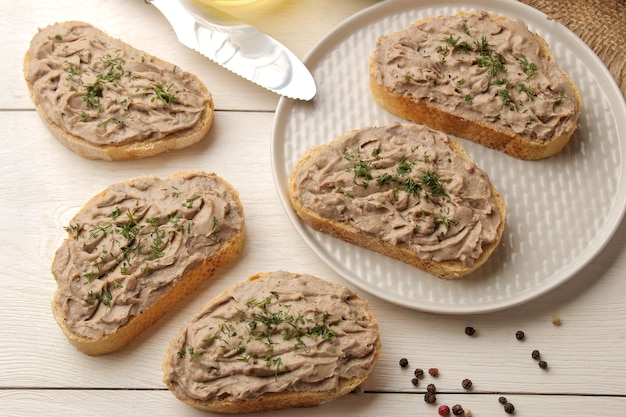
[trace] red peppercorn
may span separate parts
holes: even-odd
[[[438,376],[439,372],[438,368],[430,368],[428,371],[429,375],[433,376],[434,377]]]
[[[450,408],[446,405],[441,405],[438,409],[438,411],[439,415],[443,417],[448,416],[450,412]]]

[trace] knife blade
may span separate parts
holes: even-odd
[[[204,5],[195,7],[186,0],[184,4],[176,0],[144,0],[156,7],[170,23],[180,43],[198,52],[223,67],[248,80],[278,94],[294,99],[311,100],[316,94],[316,86],[314,78],[306,66],[286,47],[268,35],[253,27],[218,9]]]

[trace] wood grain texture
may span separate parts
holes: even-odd
[[[58,391],[52,390],[31,391],[29,396],[13,390],[0,391],[0,403],[15,411],[11,416],[16,417],[30,417],[34,415],[51,415],[69,417],[83,417],[86,413],[85,408],[77,407],[77,404],[92,403],[87,412],[91,416],[132,415],[138,417],[169,417],[173,416],[200,417],[219,416],[216,414],[200,411],[170,399],[171,395],[168,391],[122,391],[102,390],[97,392],[69,390]],[[507,415],[498,401],[499,393],[492,393],[484,395],[469,395],[439,394],[437,404],[426,404],[423,400],[423,394],[376,394],[348,394],[342,401],[329,403],[315,408],[291,410],[282,410],[269,413],[255,413],[245,415],[251,417],[265,417],[269,415],[277,417],[311,417],[315,416],[334,417],[357,416],[392,416],[397,417],[438,416],[437,407],[442,404],[447,404],[451,407],[455,404],[460,404],[471,411],[473,417],[502,417]],[[623,398],[573,397],[560,395],[540,396],[529,396],[512,394],[505,397],[516,407],[515,416],[550,416],[603,417],[609,415],[614,410],[622,410],[626,402]],[[134,404],[131,409],[127,404]]]
[[[0,61],[0,85],[5,93],[0,99],[0,329],[0,416],[79,416],[132,415],[136,416],[207,415],[178,402],[162,384],[161,362],[168,343],[178,329],[206,302],[223,290],[257,272],[281,269],[308,273],[349,286],[368,300],[380,326],[384,354],[364,386],[366,394],[346,397],[316,409],[282,411],[275,416],[437,416],[436,407],[423,403],[425,385],[433,381],[439,389],[438,404],[467,404],[475,417],[505,416],[496,398],[502,392],[516,405],[516,416],[616,416],[626,405],[626,279],[626,223],[621,225],[600,255],[571,280],[535,301],[508,310],[482,315],[452,316],[423,313],[396,306],[352,286],[323,264],[298,235],[285,214],[273,182],[270,158],[270,141],[277,98],[177,46],[172,34],[158,13],[139,0],[83,1],[79,7],[72,2],[41,1],[32,9],[15,0],[0,2],[0,18],[6,34],[1,47],[6,59]],[[73,349],[55,323],[49,306],[56,287],[50,269],[54,252],[65,236],[63,228],[88,198],[115,182],[147,173],[164,176],[194,168],[218,173],[239,191],[246,213],[247,239],[239,259],[174,308],[123,351],[97,358],[88,357]],[[21,77],[21,58],[35,28],[59,19],[77,18],[93,21],[137,46],[198,73],[215,95],[217,113],[209,136],[190,148],[138,161],[114,162],[88,161],[71,152],[50,136],[32,106]],[[345,0],[335,9],[331,0],[301,0],[294,22],[302,25],[308,13],[319,20],[307,30],[292,31],[290,19],[278,20],[275,26],[264,20],[263,27],[303,56],[338,22],[375,1]],[[439,378],[425,377],[416,388],[411,383],[413,368],[440,368]],[[541,371],[529,353],[538,348],[550,367]],[[462,390],[461,381],[468,377],[475,383],[471,391]],[[478,332],[472,338],[464,334],[465,326],[473,326]],[[524,330],[527,338],[520,343],[514,336],[516,330]],[[401,356],[411,361],[406,370],[397,366]],[[560,315],[562,326],[553,326],[551,316]],[[129,19],[142,24],[128,26]]]

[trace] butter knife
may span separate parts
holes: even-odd
[[[144,0],[155,6],[166,18],[173,28],[179,41],[183,44],[238,75],[271,91],[293,99],[310,100],[316,95],[316,86],[314,78],[304,64],[286,47],[271,37],[255,28],[218,9],[208,6],[194,6],[190,0]]]

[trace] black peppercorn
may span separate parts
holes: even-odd
[[[507,403],[507,399],[505,397],[501,396],[498,398],[498,402],[503,405]]]
[[[470,335],[468,336],[472,336],[474,335],[476,331],[473,327],[469,326],[465,327],[465,334]]]
[[[413,378],[412,381],[411,381],[414,386],[417,386],[419,383],[419,379],[417,378]]]
[[[467,390],[469,390],[472,386],[472,382],[471,380],[466,378],[462,382],[462,387]]]
[[[399,365],[403,368],[409,365],[407,364],[409,363],[407,359],[405,358],[401,358],[399,362]]]
[[[452,407],[452,411],[453,415],[458,416],[462,416],[464,413],[464,411],[461,405],[459,404],[457,404]]]
[[[546,369],[548,366],[547,362],[542,360],[538,362],[538,364],[541,369]]]
[[[424,401],[429,404],[432,404],[436,402],[436,395],[432,393],[428,392],[426,392],[424,396]]]
[[[531,354],[531,357],[535,360],[539,360],[540,358],[540,352],[537,350],[533,350]]]
[[[513,414],[515,410],[515,407],[510,403],[508,402],[504,404],[504,411],[508,414]]]
[[[435,394],[436,392],[436,387],[435,385],[431,383],[432,384],[428,384],[427,388],[427,392]]]
[[[414,372],[415,377],[420,378],[422,378],[424,376],[424,372],[423,369],[419,368],[416,368]]]
[[[525,334],[522,330],[516,332],[515,336],[517,340],[523,340],[525,336]]]

